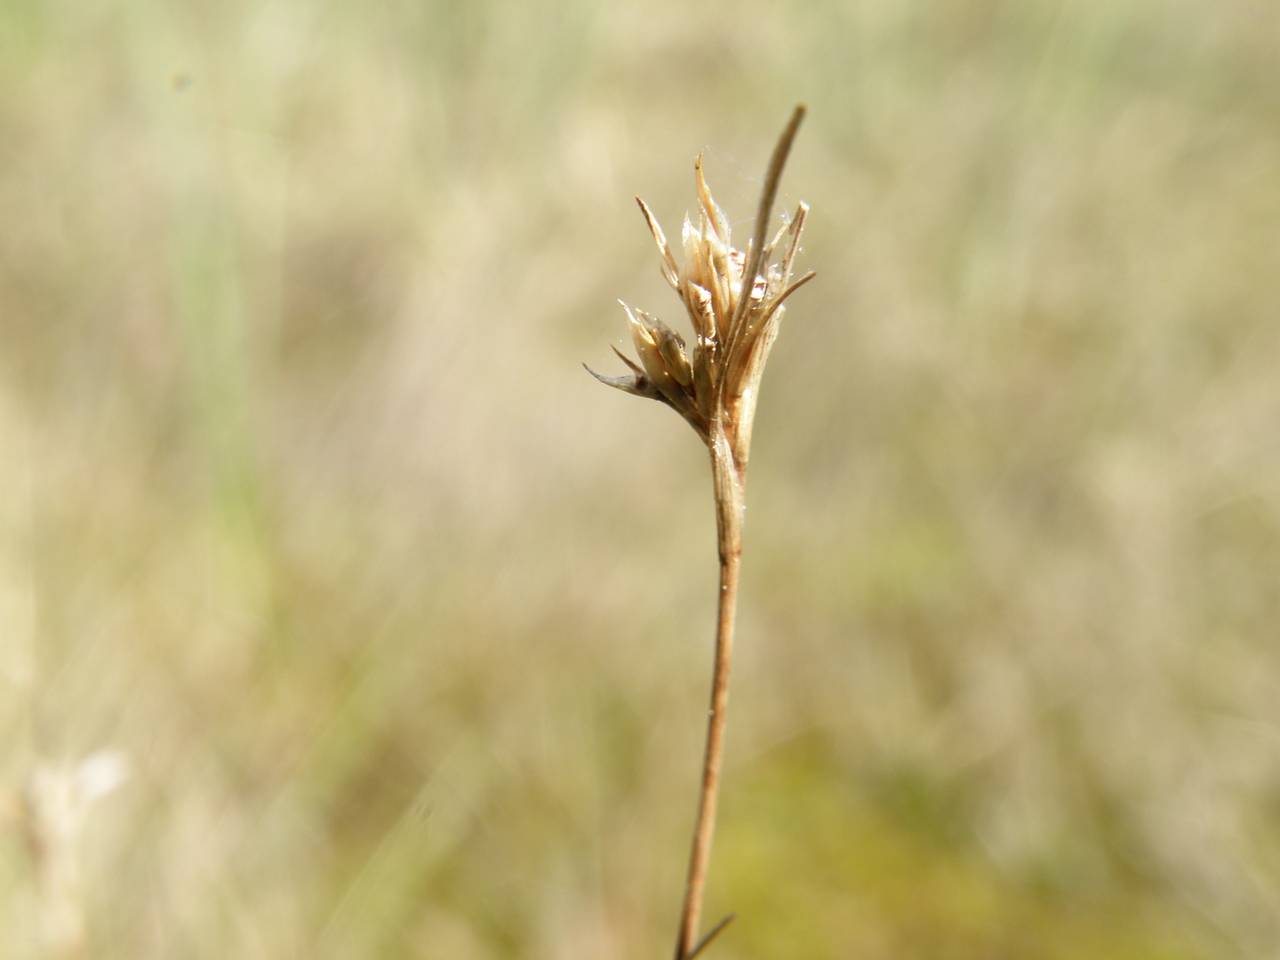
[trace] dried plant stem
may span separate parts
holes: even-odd
[[[622,376],[592,375],[610,387],[667,404],[682,416],[709,448],[715,497],[720,568],[718,613],[711,697],[698,807],[674,960],[691,960],[705,949],[732,920],[732,915],[715,925],[701,941],[696,941],[712,845],[723,756],[745,507],[744,488],[759,382],[789,296],[813,277],[812,271],[793,281],[792,269],[808,210],[803,201],[770,242],[766,238],[783,168],[806,110],[802,104],[795,109],[777,143],[767,169],[752,239],[745,250],[731,246],[729,222],[710,194],[700,156],[694,164],[699,206],[697,227],[686,217],[681,234],[686,263],[680,265],[653,213],[640,197],[636,199],[661,257],[661,272],[686,307],[695,335],[691,354],[683,337],[654,316],[624,304],[639,364],[618,353],[630,372]]]
[[[701,787],[675,956],[675,960],[690,960],[695,946],[714,831],[725,735],[742,543],[742,532],[745,516],[744,477],[734,459],[730,442],[721,424],[713,425],[710,448],[716,508],[719,563],[719,597],[714,661]]]

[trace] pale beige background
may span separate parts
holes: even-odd
[[[0,9],[0,771],[9,800],[0,847],[0,954],[40,957],[40,887],[18,829],[20,784],[105,748],[128,760],[131,778],[89,811],[78,853],[93,957],[654,958],[671,949],[700,747],[715,577],[709,483],[697,440],[669,411],[599,388],[578,362],[608,369],[626,331],[617,296],[683,324],[631,196],[642,192],[671,231],[693,202],[691,157],[699,150],[727,212],[745,231],[769,148],[794,101],[811,106],[781,196],[814,206],[801,264],[821,276],[795,298],[769,368],[757,425],[727,779],[707,913],[739,912],[716,958],[1234,958],[1280,950],[1280,321],[1280,15],[1266,2],[645,3],[193,3],[7,0]]]

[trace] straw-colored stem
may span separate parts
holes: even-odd
[[[674,960],[689,960],[694,954],[714,830],[723,755],[741,553],[744,504],[743,476],[734,460],[732,446],[721,423],[716,423],[709,438],[716,507],[719,563],[719,597],[713,675],[699,801]]]
[[[778,327],[784,300],[813,275],[791,282],[791,270],[808,207],[801,203],[794,218],[766,245],[767,232],[782,172],[806,108],[797,106],[772,153],[757,213],[754,236],[745,251],[729,247],[729,227],[706,186],[700,157],[695,168],[701,211],[698,230],[685,220],[687,264],[679,266],[655,217],[642,200],[638,203],[661,254],[664,278],[681,294],[698,338],[690,359],[682,338],[651,315],[625,306],[640,364],[622,358],[631,372],[619,378],[592,373],[605,384],[629,393],[664,402],[683,416],[710,449],[716,509],[720,574],[717,624],[711,698],[697,814],[674,960],[693,960],[727,927],[732,915],[714,926],[700,941],[696,941],[710,858],[722,766],[745,506],[744,488],[759,382]],[[789,243],[781,261],[770,266],[776,244],[789,235]],[[741,269],[740,287],[734,300],[728,277]]]

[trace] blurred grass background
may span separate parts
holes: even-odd
[[[710,659],[715,569],[709,482],[697,440],[669,411],[603,390],[577,364],[607,369],[625,331],[616,296],[683,323],[631,197],[643,194],[672,233],[693,201],[691,159],[702,149],[717,196],[745,233],[773,138],[796,100],[810,105],[781,200],[814,205],[801,266],[821,275],[795,299],[769,370],[757,428],[726,786],[707,913],[739,911],[718,958],[1216,958],[1273,956],[1280,948],[1280,322],[1280,7],[1267,2],[1163,0],[681,4],[304,3],[6,0],[0,21],[0,774],[14,791],[37,769],[109,747],[129,757],[132,780],[93,810],[82,848],[93,957],[655,957],[671,949],[692,816]],[[0,955],[39,956],[31,859],[13,830],[0,841]]]

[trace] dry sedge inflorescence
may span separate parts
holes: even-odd
[[[640,366],[614,349],[632,373],[614,378],[589,371],[602,382],[626,392],[664,402],[680,413],[709,446],[715,439],[714,425],[723,427],[739,471],[745,469],[754,412],[756,389],[785,308],[784,300],[815,275],[810,271],[792,282],[792,269],[809,207],[803,203],[766,245],[763,241],[781,168],[804,109],[798,108],[775,153],[777,169],[766,188],[755,237],[745,251],[732,246],[728,222],[706,184],[701,155],[695,161],[695,175],[700,211],[696,228],[686,216],[682,229],[684,268],[679,265],[654,214],[642,199],[636,198],[661,255],[661,272],[682,300],[694,328],[695,344],[691,355],[683,337],[656,317],[624,304]]]
[[[694,162],[699,211],[697,227],[686,217],[682,228],[683,268],[677,261],[655,216],[643,200],[636,198],[660,252],[662,273],[684,304],[695,334],[692,352],[681,335],[650,314],[624,304],[639,365],[615,350],[631,372],[619,378],[590,373],[608,386],[670,405],[693,427],[710,451],[716,509],[720,572],[718,615],[710,710],[696,823],[675,953],[676,960],[693,960],[733,918],[726,918],[695,944],[711,846],[722,758],[745,503],[745,478],[759,382],[790,294],[815,276],[811,271],[793,281],[793,267],[808,210],[803,202],[766,243],[772,209],[783,167],[805,110],[797,106],[772,155],[759,205],[754,234],[744,250],[732,246],[728,221],[713,199],[705,179],[701,156]]]

